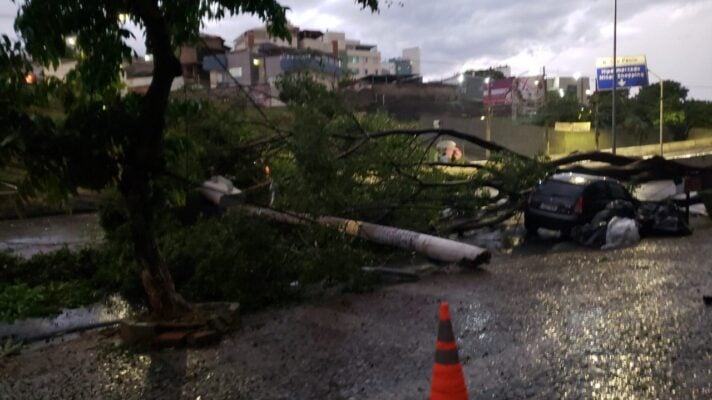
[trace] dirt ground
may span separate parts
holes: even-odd
[[[0,399],[424,399],[428,397],[437,325],[438,301],[449,300],[460,354],[471,398],[484,399],[560,398],[569,399],[708,399],[712,398],[712,307],[703,305],[702,292],[712,290],[712,226],[703,223],[690,237],[645,239],[637,247],[612,251],[593,251],[570,246],[534,244],[533,250],[509,256],[498,256],[480,270],[443,272],[427,276],[418,282],[382,287],[370,293],[339,295],[296,306],[244,316],[242,330],[206,349],[131,352],[116,345],[118,339],[95,332],[65,343],[24,352],[18,356],[0,359]]]

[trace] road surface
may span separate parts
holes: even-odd
[[[114,346],[116,338],[94,333],[60,345],[54,345],[0,360],[0,399],[141,399],[425,399],[428,395],[436,335],[438,302],[448,299],[470,396],[475,399],[612,399],[617,398],[712,399],[712,307],[703,305],[701,293],[712,285],[712,223],[703,223],[691,237],[646,239],[633,248],[602,252],[564,246],[544,247],[517,255],[496,257],[479,271],[449,271],[426,276],[420,282],[382,287],[370,293],[337,295],[303,304],[244,316],[244,328],[212,348],[187,350],[131,351]]]

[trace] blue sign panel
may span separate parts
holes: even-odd
[[[616,66],[616,80],[615,84],[617,89],[621,89],[649,85],[647,67],[644,63],[637,65]],[[597,68],[597,87],[598,91],[613,90],[613,67],[608,67],[606,68]]]

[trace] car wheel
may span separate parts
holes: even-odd
[[[539,227],[539,226],[525,216],[524,222],[525,228],[527,232],[528,235],[537,235]]]
[[[560,236],[559,238],[563,240],[567,240],[571,238],[571,230],[570,228],[560,229]]]

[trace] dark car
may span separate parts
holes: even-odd
[[[615,200],[634,202],[633,196],[616,180],[610,178],[574,173],[559,173],[551,176],[539,184],[531,194],[525,209],[525,227],[529,233],[536,233],[539,228],[544,228],[560,231],[562,236],[568,236],[572,227],[591,221],[598,212],[606,208],[609,203]]]

